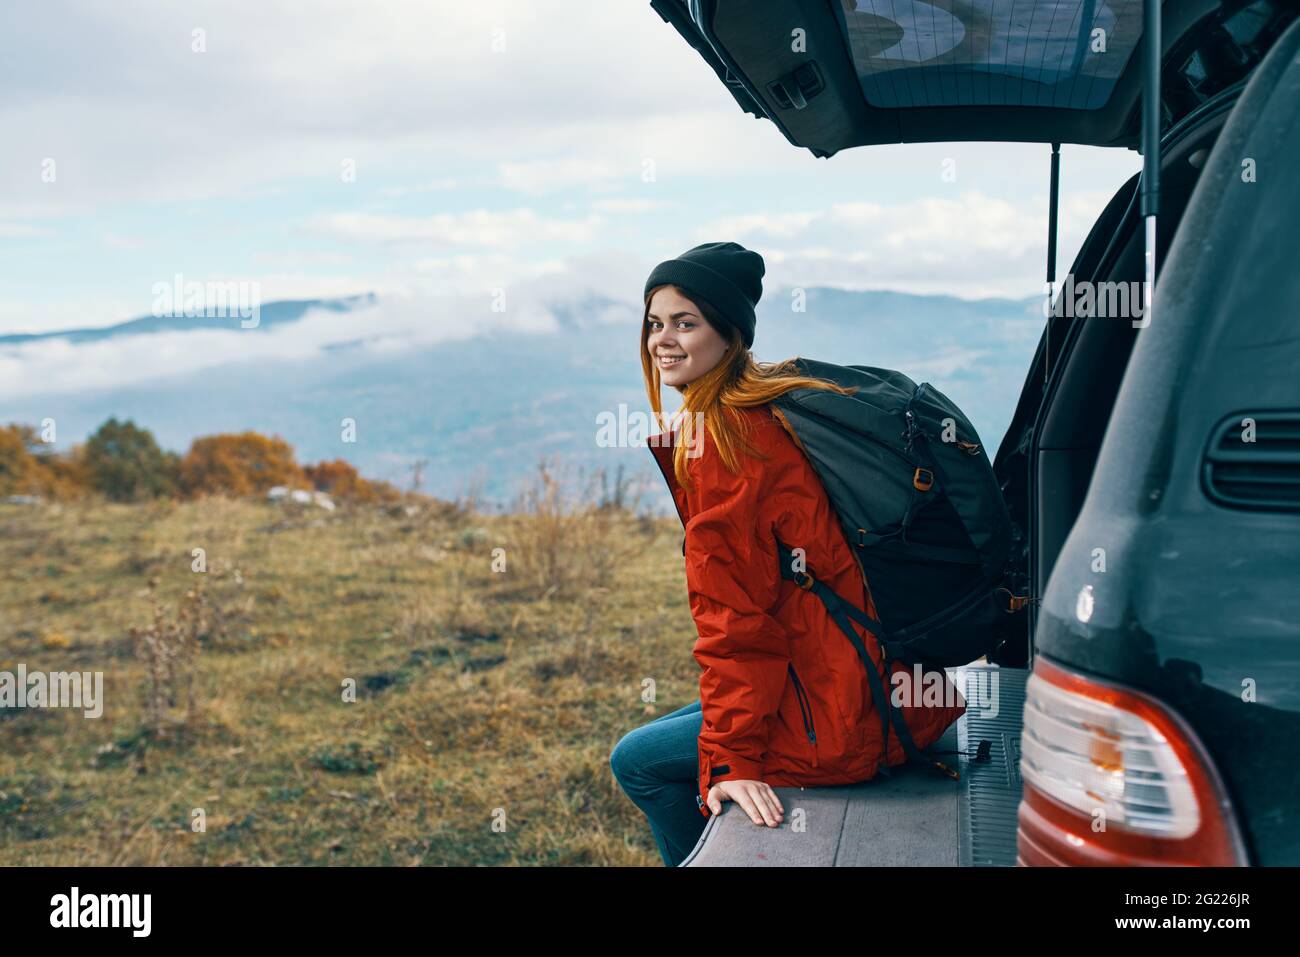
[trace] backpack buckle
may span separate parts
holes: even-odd
[[[802,589],[806,591],[811,590],[816,580],[810,575],[804,572],[799,572],[795,574],[796,584]]]
[[[929,470],[918,467],[915,471],[913,480],[914,488],[923,492],[928,491],[932,488],[934,481],[933,473]]]

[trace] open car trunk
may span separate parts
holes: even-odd
[[[791,143],[824,158],[854,146],[911,142],[1001,141],[1137,147],[1140,121],[1142,0],[766,0],[759,4],[733,0],[651,0],[651,6],[696,49],[744,110],[772,122]],[[1168,0],[1162,7],[1162,126],[1168,128],[1225,88],[1243,79],[1258,60],[1251,50],[1276,38],[1276,2],[1223,2],[1219,0]]]
[[[793,864],[821,866],[1012,866],[1016,861],[1016,812],[1021,798],[1020,749],[1027,664],[1022,648],[991,664],[979,663],[953,670],[952,678],[968,699],[968,711],[934,748],[938,751],[958,750],[959,782],[951,782],[920,767],[895,768],[893,776],[841,788],[777,788],[784,806],[803,808],[817,840],[755,827],[739,812],[711,820],[686,866]],[[994,463],[1015,526],[1014,562],[1035,582],[1044,582],[1081,507],[1137,332],[1128,321],[1087,322],[1071,317],[1055,318],[1029,371],[1019,407]],[[1097,221],[1070,269],[1078,278],[1100,282],[1135,282],[1142,277],[1142,249],[1135,176],[1120,187]],[[1176,227],[1236,96],[1231,92],[1192,116],[1167,135],[1163,155],[1167,222]],[[1176,229],[1169,228],[1161,248],[1172,242]]]

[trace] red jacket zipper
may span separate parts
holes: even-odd
[[[812,767],[818,767],[817,742],[810,701],[807,698],[801,682],[797,675],[792,663],[788,667],[794,686],[807,736],[813,747]]]

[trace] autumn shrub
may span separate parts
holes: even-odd
[[[251,431],[237,434],[222,434],[195,439],[179,464],[179,484],[186,494],[221,494],[240,496],[264,493],[275,486],[308,487],[307,477],[296,461],[292,446],[277,436],[269,437]]]
[[[342,459],[337,459],[305,466],[303,470],[306,479],[316,490],[324,492],[336,499],[366,503],[379,502],[394,502],[401,498],[400,490],[385,482],[367,480],[361,477],[354,466]]]
[[[0,427],[0,496],[26,495],[60,499],[74,498],[86,493],[87,477],[79,457],[75,455],[60,456],[41,440],[34,428],[19,423]]]

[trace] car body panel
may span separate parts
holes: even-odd
[[[1246,459],[1268,460],[1272,429],[1283,447],[1300,448],[1276,423],[1300,425],[1300,346],[1300,272],[1294,267],[1300,196],[1282,170],[1292,170],[1300,144],[1300,23],[1292,26],[1243,93],[1206,163],[1159,280],[1151,323],[1138,338],[1109,424],[1084,507],[1056,562],[1043,602],[1036,637],[1038,649],[1055,660],[1151,692],[1179,713],[1202,740],[1228,786],[1255,863],[1300,862],[1300,829],[1295,826],[1300,775],[1300,508],[1226,508],[1207,493],[1208,450],[1238,432]],[[1300,490],[1300,455],[1290,455],[1289,476]],[[1246,438],[1247,420],[1256,420],[1256,442]],[[1260,167],[1280,172],[1272,181],[1257,175]]]

